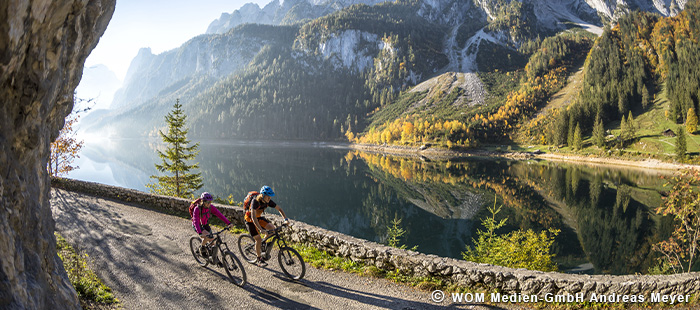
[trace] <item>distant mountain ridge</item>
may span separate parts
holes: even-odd
[[[645,8],[654,12],[672,14],[685,5],[683,0],[654,1],[526,0],[521,2],[504,0],[403,0],[373,4],[379,1],[321,1],[289,0],[282,2],[274,1],[262,8],[251,3],[212,22],[206,34],[195,37],[176,49],[156,55],[143,48],[132,62],[122,88],[116,93],[112,106],[117,111],[92,121],[95,131],[117,121],[130,122],[146,113],[161,113],[178,97],[194,119],[214,120],[222,129],[216,129],[217,136],[251,136],[249,123],[273,106],[282,111],[308,111],[295,119],[280,114],[276,123],[278,132],[269,132],[279,138],[334,139],[367,125],[365,118],[375,110],[394,100],[398,92],[445,73],[460,72],[449,91],[455,91],[459,102],[469,102],[468,106],[484,104],[478,97],[486,96],[479,85],[467,88],[466,84],[481,83],[475,73],[480,70],[483,46],[500,50],[503,56],[516,55],[525,43],[570,27],[600,28],[606,21],[633,8]],[[329,95],[324,103],[297,81],[303,75],[321,81],[333,81],[342,75],[349,86],[334,89],[351,93]],[[159,126],[159,118],[124,127],[134,134],[147,135]],[[303,120],[314,125],[298,137],[294,129]],[[192,131],[193,136],[208,136],[207,129],[201,128]]]
[[[205,76],[216,79],[220,79],[245,67],[268,41],[275,40],[275,36],[267,37],[251,27],[245,26],[227,35],[201,35],[188,41],[178,48],[156,55],[152,54],[150,48],[142,48],[132,61],[127,72],[123,86],[115,95],[111,109],[121,109],[137,106],[161,93],[168,88],[177,89],[194,76]]]
[[[94,110],[101,109],[108,109],[113,100],[114,94],[120,87],[122,83],[117,77],[115,73],[109,70],[109,68],[102,64],[89,67],[87,67],[83,70],[83,74],[79,85],[76,89],[77,98],[88,100],[92,99],[94,106],[89,107]]]
[[[585,0],[590,6],[602,15],[611,20],[615,20],[625,13],[634,10],[646,11],[659,14],[663,16],[672,16],[677,14],[684,9],[684,8],[688,0],[652,0],[654,1],[645,0]]]
[[[273,0],[262,8],[253,3],[244,4],[241,8],[230,13],[222,13],[221,17],[210,24],[207,29],[206,34],[222,34],[239,25],[247,23],[252,23],[272,25],[290,25],[301,22],[305,20],[311,20],[331,13],[356,4],[374,5],[384,0],[321,0],[317,1],[309,0],[286,0],[282,2],[278,0]]]

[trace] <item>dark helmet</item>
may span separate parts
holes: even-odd
[[[260,191],[261,194],[272,197],[276,195],[274,193],[272,189],[272,188],[266,185],[262,187]]]
[[[210,193],[206,192],[205,192],[201,194],[200,198],[205,201],[212,201],[213,199],[212,195]]]

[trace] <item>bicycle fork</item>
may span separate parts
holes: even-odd
[[[264,255],[263,256],[265,260],[269,260],[271,257],[271,251],[273,247],[273,242],[262,242],[261,247],[263,253],[264,251]]]
[[[209,258],[210,263],[216,265],[218,262],[219,264],[218,253],[218,247],[214,246],[215,245],[208,244],[206,247],[209,255],[208,260]]]

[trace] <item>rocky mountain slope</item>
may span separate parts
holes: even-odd
[[[142,50],[132,63],[123,86],[116,94],[112,107],[118,111],[92,123],[114,123],[108,120],[126,121],[143,112],[142,105],[152,106],[146,110],[161,112],[178,97],[194,117],[214,118],[234,136],[247,137],[248,132],[239,130],[247,120],[239,117],[253,115],[257,105],[264,110],[283,102],[288,102],[276,109],[318,111],[320,103],[308,104],[310,93],[279,91],[279,85],[295,85],[294,77],[299,75],[324,76],[352,76],[345,84],[365,84],[364,90],[354,87],[336,90],[353,92],[326,98],[340,103],[327,103],[322,109],[327,115],[308,119],[323,124],[304,138],[338,138],[350,129],[362,129],[367,114],[396,97],[400,91],[444,74],[458,74],[462,82],[458,101],[481,105],[488,96],[479,76],[484,42],[493,50],[498,49],[517,56],[524,43],[547,37],[567,28],[580,27],[600,34],[602,25],[629,10],[639,8],[672,15],[685,6],[685,1],[621,1],[562,0],[556,1],[528,0],[523,2],[503,0],[405,0],[377,4],[373,1],[357,2],[291,0],[282,2],[274,1],[262,8],[249,4],[230,14],[224,14],[210,25],[208,33],[192,39],[179,48],[155,56],[146,49]],[[211,95],[223,95],[211,90],[214,84],[220,89],[232,81],[238,81],[256,65],[258,70],[267,70],[275,81],[269,89],[256,82],[238,90],[229,89],[224,95],[228,99],[216,103],[217,107],[203,108]],[[240,93],[255,88],[259,96],[246,98],[260,103],[248,105],[233,102],[241,99]],[[144,123],[136,134],[147,134],[159,126],[157,120]],[[273,66],[285,62],[293,65],[294,71],[280,71]],[[298,120],[281,117],[280,121],[292,128]],[[278,135],[288,138],[302,138],[287,131]],[[252,22],[273,25],[265,27],[241,23]],[[207,134],[194,129],[194,136],[203,136]],[[307,15],[296,14],[302,7]],[[218,115],[207,114],[217,110]],[[431,82],[422,85],[437,85]]]

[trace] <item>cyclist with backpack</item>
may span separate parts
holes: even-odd
[[[205,245],[214,239],[211,228],[208,223],[209,219],[212,214],[216,216],[223,221],[227,225],[227,229],[231,226],[231,222],[213,205],[211,203],[213,199],[212,195],[207,192],[203,192],[200,197],[191,203],[189,210],[192,220],[192,227],[202,240],[201,248],[200,251],[203,257],[207,257],[207,251]]]
[[[271,207],[276,209],[284,219],[285,223],[289,221],[281,207],[270,199],[275,195],[271,187],[267,186],[263,186],[259,192],[249,192],[244,202],[245,211],[245,219],[247,228],[250,234],[255,240],[255,245],[257,257],[256,265],[262,267],[268,265],[262,257],[262,238],[259,233],[260,232],[266,233],[270,230],[274,230],[276,227],[268,220],[262,216],[266,208]],[[254,216],[251,211],[255,212]]]

